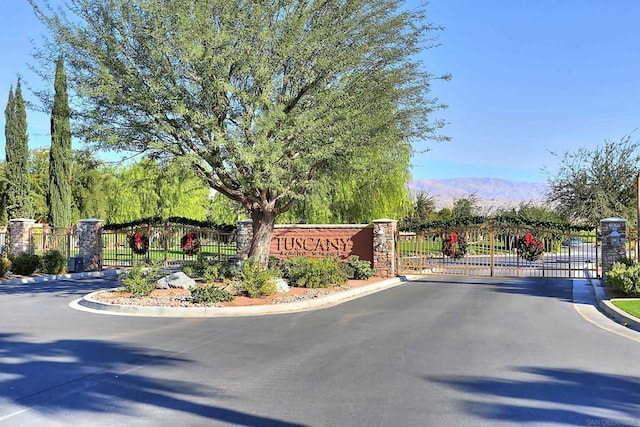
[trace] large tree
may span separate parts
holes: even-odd
[[[573,152],[566,151],[560,155],[560,167],[554,172],[549,174],[548,183],[548,198],[559,213],[575,221],[587,222],[591,224],[598,224],[600,220],[609,217],[623,217],[631,219],[636,218],[637,198],[637,177],[640,170],[640,142],[628,135],[617,141],[605,141],[603,145],[592,148],[582,147]]]
[[[391,0],[299,0],[277,1],[204,0],[189,2],[178,0],[117,1],[109,0],[69,0],[67,10],[41,8],[38,0],[28,0],[54,35],[39,56],[45,66],[55,52],[64,52],[70,86],[77,90],[79,135],[106,148],[136,150],[155,156],[183,156],[211,188],[246,207],[253,221],[253,239],[249,254],[266,263],[271,235],[276,218],[300,201],[328,171],[349,168],[351,160],[375,145],[387,145],[392,137],[407,141],[434,138],[441,123],[431,118],[432,111],[441,107],[427,95],[432,77],[417,62],[418,54],[432,46],[431,35],[436,28],[427,22],[425,8],[403,8],[402,2]]]
[[[67,82],[64,67],[64,61],[61,54],[57,60],[55,74],[54,88],[55,92],[51,117],[51,141],[49,167],[49,182],[47,196],[47,204],[49,208],[49,222],[55,227],[69,227],[72,223],[72,208],[71,175],[72,152],[70,118],[67,90]]]
[[[30,191],[29,160],[26,107],[23,99],[20,79],[18,79],[15,93],[11,87],[5,113],[5,149],[7,165],[6,171],[7,187],[7,212],[9,219],[20,218],[33,218],[33,209]]]

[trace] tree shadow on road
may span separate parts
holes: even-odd
[[[523,425],[527,423],[560,423],[574,425],[638,425],[640,421],[640,378],[573,369],[532,368],[515,368],[520,378],[522,373],[532,375],[527,379],[508,379],[458,376],[436,377],[422,376],[427,381],[444,384],[464,393],[459,403],[463,410],[470,414],[483,419],[495,421],[504,421],[517,425]]]
[[[459,285],[480,286],[493,292],[512,294],[530,295],[536,297],[552,298],[567,302],[573,302],[572,285],[572,279],[556,278],[528,277],[519,278],[503,277],[484,277],[456,276],[446,277],[434,276],[432,277],[426,276],[412,281],[417,282],[443,284],[453,286]]]
[[[145,373],[152,367],[162,367],[168,370],[195,367],[194,362],[160,352],[114,343],[95,340],[60,340],[48,342],[32,342],[28,337],[11,334],[0,334],[0,420],[11,422],[12,418],[24,408],[54,417],[57,413],[67,415],[71,412],[111,414],[126,418],[145,416],[140,407],[154,407],[217,421],[249,426],[267,426],[272,425],[287,426],[300,425],[272,418],[234,410],[205,403],[213,399],[230,401],[236,399],[213,385],[215,380],[194,382],[172,379],[167,375],[163,378],[156,378]]]

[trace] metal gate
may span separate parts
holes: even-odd
[[[102,259],[103,267],[127,267],[142,261],[154,261],[168,267],[181,265],[186,262],[194,261],[200,256],[225,260],[229,257],[236,254],[236,231],[223,231],[213,228],[171,223],[147,224],[116,229],[103,229],[101,237],[102,243]],[[145,242],[143,250],[134,250],[136,236]],[[194,243],[188,246],[187,239]]]
[[[412,232],[399,232],[396,241],[398,270],[400,274],[429,275],[451,275],[517,277],[560,277],[564,278],[583,277],[587,273],[594,277],[599,277],[599,267],[601,257],[596,228],[585,230],[575,231],[550,228],[500,224],[490,221],[484,224],[453,228],[446,228]]]

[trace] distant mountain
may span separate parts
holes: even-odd
[[[434,197],[437,208],[447,207],[451,208],[455,200],[474,194],[478,200],[481,207],[487,209],[494,207],[502,207],[517,206],[521,203],[528,202],[535,204],[543,204],[548,187],[546,183],[535,183],[489,178],[454,178],[452,179],[434,179],[412,180],[409,184],[410,191],[414,195],[421,192]]]

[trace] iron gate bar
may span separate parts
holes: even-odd
[[[599,244],[596,227],[586,232],[574,232],[552,228],[532,227],[517,225],[501,225],[497,227],[492,221],[478,226],[457,227],[456,229],[440,229],[413,233],[397,232],[397,250],[396,257],[399,274],[440,274],[509,277],[584,277],[585,271],[589,271],[594,277],[599,277]],[[544,247],[544,254],[539,261],[524,261],[515,251],[516,240],[531,231]],[[441,244],[443,238],[453,231],[466,238],[467,252],[462,260],[451,259],[443,254]]]

